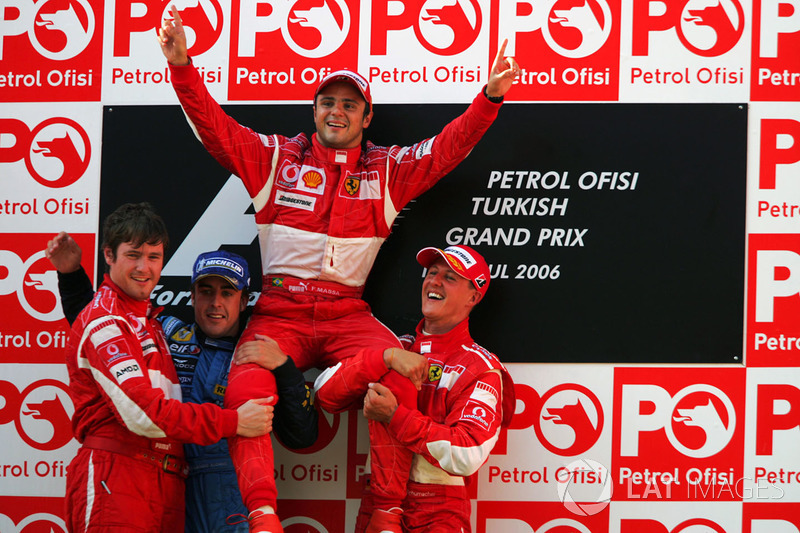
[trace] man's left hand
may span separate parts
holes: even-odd
[[[389,388],[379,383],[369,383],[369,389],[365,397],[363,412],[366,418],[389,424],[398,406],[397,400]]]
[[[492,66],[490,73],[486,91],[488,96],[493,97],[497,97],[504,96],[511,87],[514,81],[521,71],[519,66],[513,57],[505,57],[505,51],[508,41],[506,38],[499,49]]]

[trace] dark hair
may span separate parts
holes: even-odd
[[[114,258],[120,244],[131,242],[132,247],[137,248],[144,243],[155,245],[161,243],[166,251],[169,244],[169,238],[165,224],[160,216],[155,211],[152,205],[146,202],[135,204],[131,203],[123,204],[105,218],[103,225],[103,241],[101,249],[109,248]]]

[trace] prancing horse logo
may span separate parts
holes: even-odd
[[[360,177],[356,176],[348,176],[345,181],[344,185],[347,192],[350,196],[355,196],[360,188]]]

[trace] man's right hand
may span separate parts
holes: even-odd
[[[65,274],[77,271],[81,265],[82,251],[80,247],[68,233],[61,231],[54,238],[48,241],[45,251],[46,256],[59,273]]]
[[[170,64],[178,66],[188,65],[190,62],[188,54],[187,41],[179,11],[174,5],[170,5],[170,11],[174,19],[164,19],[162,25],[158,30],[158,37],[162,52]]]
[[[238,417],[237,435],[244,437],[255,437],[264,435],[272,431],[272,421],[274,414],[273,397],[249,400],[237,409]]]
[[[427,358],[417,353],[397,348],[389,348],[384,351],[384,362],[389,369],[394,370],[411,380],[417,390],[421,390],[421,386],[427,375],[428,362]]]

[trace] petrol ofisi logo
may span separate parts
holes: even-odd
[[[655,372],[647,368],[616,368],[615,375],[612,473],[615,483],[613,500],[678,500],[687,501],[713,499],[732,501],[741,499],[736,483],[743,477],[743,417],[745,372],[743,368],[718,369],[662,368]]]
[[[5,234],[6,239],[4,249],[0,249],[0,301],[6,311],[6,318],[0,328],[0,352],[3,363],[18,362],[63,362],[63,354],[69,329],[62,312],[58,290],[57,272],[45,256],[44,249],[48,240],[55,235],[31,234]],[[94,249],[94,236],[77,234],[72,236],[86,252],[83,257],[84,267],[91,276],[94,270],[92,254],[88,252]]]
[[[797,320],[800,313],[800,248],[796,234],[749,234],[748,283],[746,362],[748,366],[796,366],[797,356],[800,351],[800,325]]]
[[[14,139],[14,143],[0,148],[0,163],[13,163],[24,160],[28,174],[37,182],[49,188],[62,188],[74,183],[84,175],[91,161],[92,149],[90,139],[84,128],[74,120],[64,117],[54,117],[45,120],[30,129],[23,121],[11,118],[0,118],[0,134],[7,133]]]
[[[514,55],[522,68],[517,85],[509,94],[510,99],[567,101],[576,100],[618,100],[621,5],[619,1],[595,0],[578,1],[558,0],[554,2],[538,1],[519,3],[500,3],[498,10],[498,40],[509,38],[508,55]]]
[[[229,80],[229,99],[234,100],[265,100],[274,99],[311,101],[315,87],[325,75],[338,68],[357,69],[359,5],[355,0],[299,0],[295,2],[244,0],[234,4],[232,9],[231,50]]]
[[[98,101],[100,96],[100,78],[103,3],[98,0],[47,0],[36,2],[29,0],[13,0],[4,4],[4,9],[0,11],[0,73],[0,93],[5,101]]]

